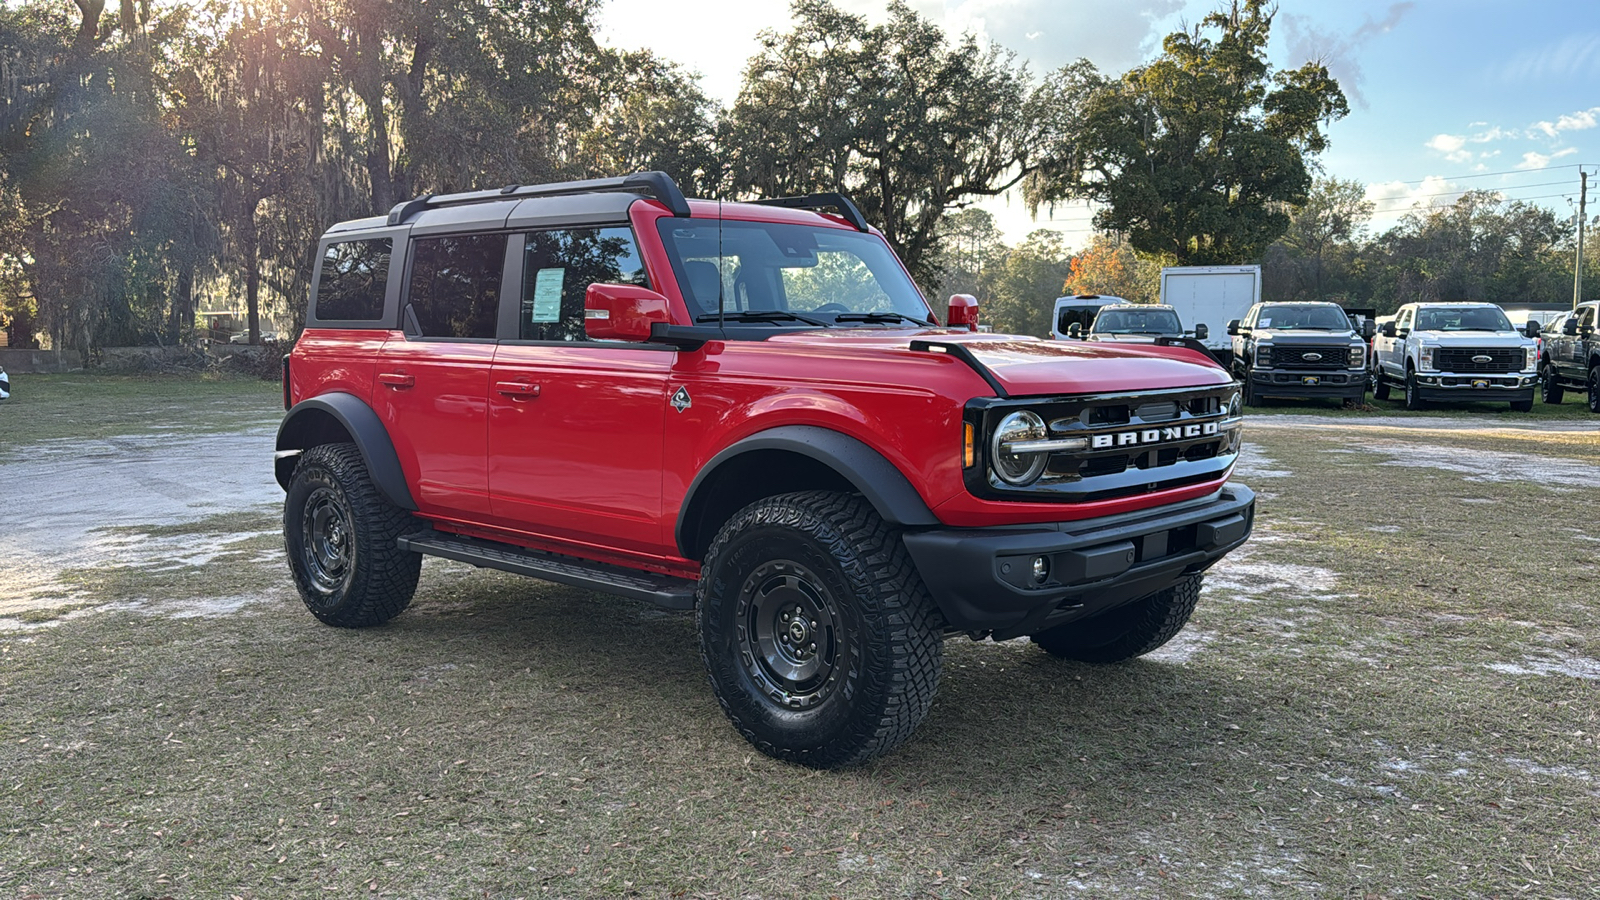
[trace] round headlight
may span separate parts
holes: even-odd
[[[1046,425],[1040,416],[1031,411],[1024,410],[1008,414],[1002,419],[995,431],[992,441],[992,454],[993,468],[997,476],[1006,483],[1019,486],[1031,483],[1039,478],[1048,463],[1048,452],[1014,453],[1007,451],[1007,445],[1018,442],[1044,440],[1047,435]]]

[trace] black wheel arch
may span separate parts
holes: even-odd
[[[289,410],[279,428],[276,441],[275,475],[280,486],[287,490],[300,451],[324,444],[347,442],[354,443],[364,459],[369,475],[379,492],[393,505],[409,511],[417,510],[391,439],[378,415],[360,398],[344,392],[331,392],[301,401]]]
[[[850,435],[817,426],[789,425],[758,432],[723,449],[705,465],[690,484],[677,518],[675,537],[680,554],[687,559],[701,559],[723,521],[739,509],[764,497],[806,490],[835,490],[861,494],[885,521],[901,526],[922,527],[941,524],[905,475],[878,451]]]

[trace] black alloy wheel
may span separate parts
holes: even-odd
[[[776,758],[820,769],[854,765],[891,751],[909,738],[927,714],[937,687],[942,659],[941,620],[897,529],[884,522],[869,503],[857,495],[812,490],[758,500],[733,515],[719,530],[703,560],[696,609],[701,654],[715,695],[731,723],[754,747]]]
[[[1587,381],[1587,403],[1590,413],[1600,413],[1600,365],[1594,365],[1589,369]]]
[[[1552,365],[1546,360],[1541,364],[1540,373],[1540,391],[1542,402],[1549,404],[1559,404],[1563,401],[1564,391]]]

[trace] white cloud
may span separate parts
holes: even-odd
[[[1519,170],[1534,170],[1546,168],[1553,160],[1578,153],[1577,148],[1569,147],[1547,155],[1531,151],[1523,154],[1522,161],[1514,167]]]
[[[1466,142],[1466,138],[1459,136],[1444,134],[1439,134],[1427,142],[1426,146],[1437,151],[1445,153],[1453,153],[1462,149]]]
[[[1589,109],[1563,115],[1557,118],[1556,122],[1541,121],[1534,124],[1531,129],[1548,137],[1556,137],[1562,132],[1592,129],[1600,125],[1600,105]]]
[[[1035,74],[1043,74],[1085,57],[1106,73],[1118,74],[1146,61],[1159,47],[1159,42],[1167,30],[1166,19],[1184,8],[1185,0],[1076,0],[1067,4],[1056,0],[911,0],[911,6],[921,15],[941,27],[952,40],[966,31],[1025,56]],[[882,0],[846,0],[842,5],[857,12],[883,8]]]
[[[1375,218],[1393,218],[1405,213],[1416,207],[1448,206],[1464,194],[1468,189],[1440,176],[1431,176],[1419,183],[1390,182],[1371,184],[1366,187],[1365,198],[1374,203]]]

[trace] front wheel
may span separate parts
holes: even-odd
[[[1425,409],[1425,402],[1421,397],[1417,377],[1414,371],[1408,371],[1406,375],[1404,405],[1407,410],[1416,411]]]
[[[1547,404],[1559,404],[1563,401],[1564,391],[1557,377],[1554,367],[1547,362],[1543,366],[1541,370],[1541,387],[1540,391],[1542,401]]]
[[[1263,399],[1254,386],[1252,372],[1247,369],[1242,376],[1242,405],[1247,406],[1259,406]]]
[[[1530,398],[1526,400],[1509,401],[1510,410],[1516,412],[1531,412],[1533,405],[1533,400]]]
[[[821,769],[857,764],[892,750],[909,738],[929,710],[939,681],[942,653],[939,616],[896,529],[891,528],[860,496],[818,491],[781,495],[758,501],[732,515],[713,540],[702,567],[696,610],[701,653],[715,695],[732,724],[752,744],[769,756]]]
[[[1184,578],[1166,589],[1084,621],[1064,624],[1032,636],[1031,640],[1054,657],[1076,661],[1105,664],[1121,662],[1152,652],[1176,636],[1187,623],[1197,603],[1203,576],[1197,574]]]
[[[400,550],[396,539],[415,524],[410,515],[387,501],[374,487],[360,451],[352,443],[320,445],[303,452],[287,489],[283,521],[286,548],[295,585],[309,611],[324,623],[344,627],[364,627],[382,624],[408,607],[420,578],[421,554]]]
[[[1600,413],[1600,364],[1589,368],[1587,380],[1587,405],[1591,413]]]
[[[1374,382],[1373,395],[1376,400],[1383,401],[1389,400],[1390,396],[1390,386],[1388,382],[1384,377],[1382,372],[1378,371],[1374,377]]]

